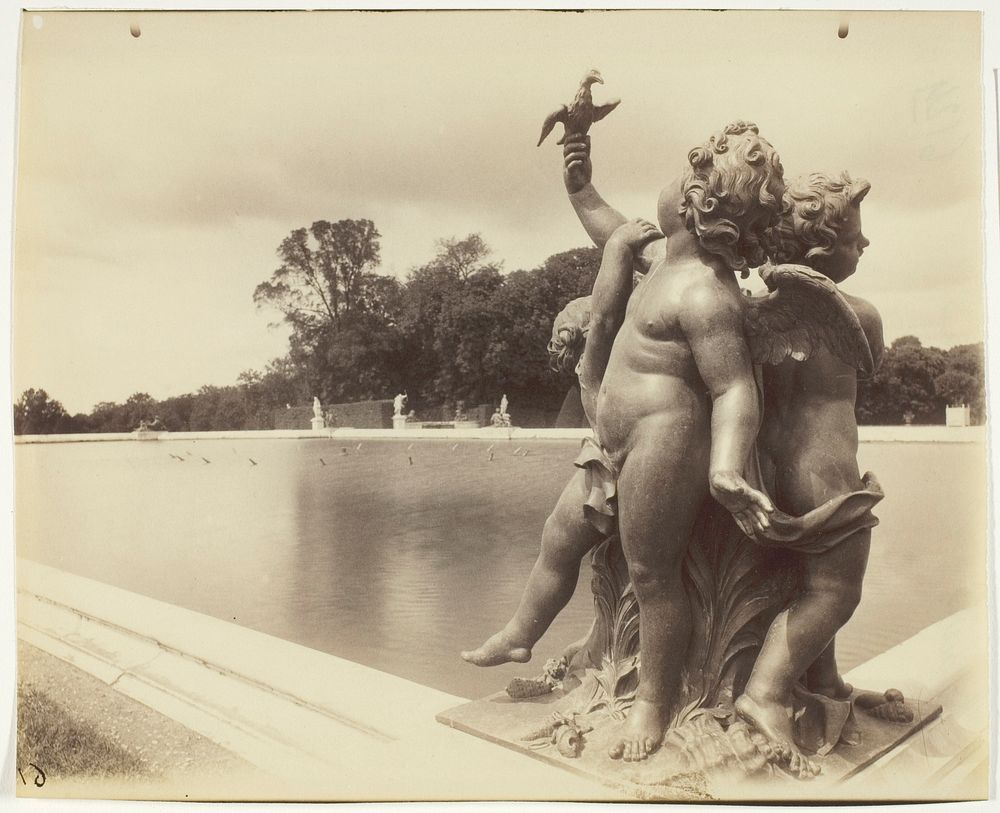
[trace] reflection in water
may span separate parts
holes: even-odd
[[[463,696],[480,696],[501,688],[514,675],[534,674],[535,666],[506,666],[484,671],[460,661],[458,651],[480,643],[510,617],[537,552],[542,523],[572,470],[576,441],[531,441],[528,456],[512,455],[514,444],[500,442],[490,462],[487,441],[414,441],[365,441],[360,450],[324,439],[294,441],[249,439],[20,445],[16,449],[18,555],[306,645]],[[848,669],[961,608],[981,602],[985,573],[985,457],[982,445],[863,444],[861,465],[878,473],[888,497],[879,505],[864,600],[837,642],[842,665]],[[588,566],[584,566],[575,598],[535,650],[537,666],[587,631],[592,617]]]

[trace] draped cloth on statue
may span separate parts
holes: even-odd
[[[580,452],[573,464],[585,471],[587,495],[583,508],[586,519],[604,535],[610,535],[617,530],[617,485],[618,473],[603,448],[594,439],[584,437]]]
[[[858,531],[876,526],[879,520],[870,511],[885,496],[873,472],[867,472],[862,479],[863,488],[831,499],[802,516],[793,516],[776,508],[770,518],[771,528],[756,537],[757,544],[807,554],[818,554],[829,550]],[[593,439],[585,438],[574,464],[585,471],[587,494],[583,509],[588,521],[603,534],[611,534],[616,528],[617,502],[617,472],[603,448]],[[752,486],[770,492],[761,475],[756,448],[747,477]]]
[[[770,516],[770,528],[756,537],[757,544],[767,547],[779,547],[790,551],[807,554],[819,554],[827,551],[860,530],[875,527],[879,519],[871,513],[871,509],[884,498],[884,494],[876,477],[872,472],[866,472],[862,479],[862,489],[840,495],[829,500],[801,516],[792,516],[776,508]],[[758,474],[757,478],[747,477],[751,484],[770,495],[771,490],[762,482]]]

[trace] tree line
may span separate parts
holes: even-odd
[[[468,405],[495,402],[503,392],[521,410],[555,414],[574,381],[571,375],[550,370],[546,348],[554,316],[572,299],[590,293],[601,259],[597,248],[578,248],[553,255],[536,268],[505,274],[480,234],[438,240],[435,256],[400,280],[380,273],[380,235],[371,220],[341,220],[293,230],[277,248],[279,267],[252,294],[259,308],[276,313],[291,328],[288,353],[260,370],[247,370],[230,386],[204,386],[195,392],[159,400],[136,392],[122,404],[102,401],[88,414],[71,415],[42,389],[26,390],[14,406],[15,433],[127,432],[156,418],[171,431],[270,429],[275,409],[308,403],[316,396],[325,404],[389,398],[402,391],[419,415],[437,415],[461,401]],[[946,350],[923,346],[915,336],[893,341],[874,380],[859,383],[858,422],[870,424],[943,423],[946,404],[970,404],[974,419],[983,420],[983,345],[963,345]]]

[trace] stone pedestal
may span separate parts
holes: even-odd
[[[393,426],[394,431],[403,431],[406,429],[407,419],[406,415],[394,415],[392,418]]]
[[[965,427],[971,425],[970,414],[970,408],[964,404],[959,406],[952,406],[946,407],[946,426],[952,427],[956,426],[961,427]]]
[[[325,422],[323,418],[319,417],[313,417],[311,420],[311,427],[313,431],[321,431],[325,429]]]

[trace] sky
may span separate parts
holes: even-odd
[[[544,116],[573,95],[586,69],[599,68],[607,83],[594,89],[596,101],[620,96],[622,104],[592,130],[595,187],[625,215],[653,218],[659,189],[682,170],[688,150],[733,118],[753,119],[782,156],[787,179],[809,171],[849,171],[873,184],[861,211],[870,246],[845,291],[871,300],[882,312],[887,339],[913,333],[929,344],[944,347],[983,339],[981,81],[979,19],[973,13],[850,13],[847,37],[837,37],[841,12],[478,12],[318,12],[46,12],[26,15],[23,26],[19,99],[13,303],[14,397],[29,387],[43,388],[73,413],[144,391],[157,399],[227,383],[287,351],[287,331],[269,327],[279,314],[256,309],[251,294],[277,267],[275,249],[287,232],[320,219],[370,218],[382,235],[382,272],[401,277],[433,256],[437,239],[479,232],[507,271],[538,266],[553,253],[588,243],[564,193],[556,135],[535,147]]]

